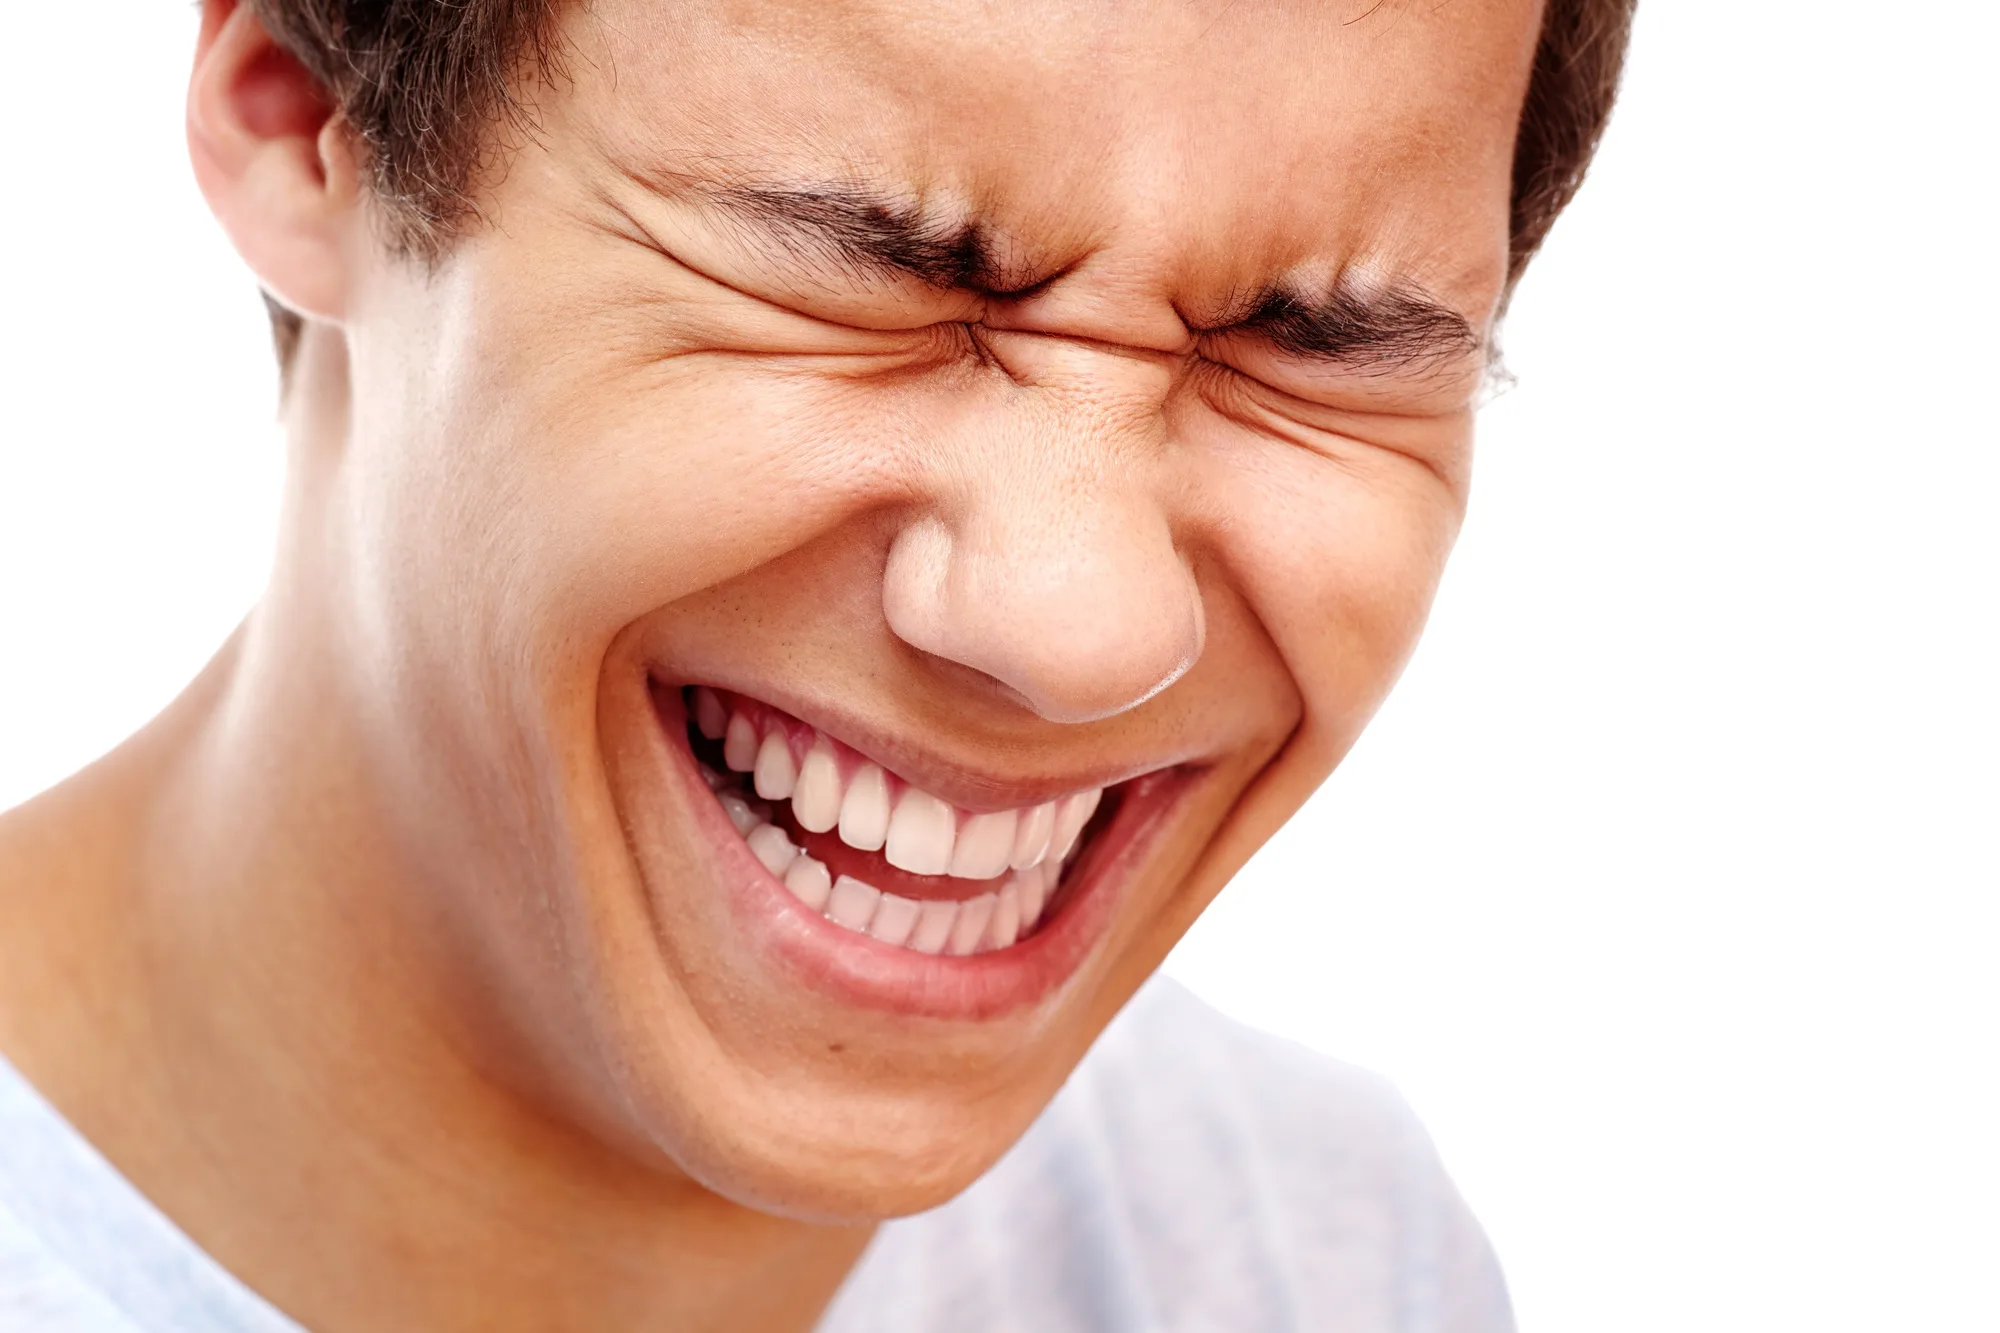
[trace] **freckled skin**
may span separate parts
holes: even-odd
[[[1465,504],[1478,356],[1405,367],[1307,360],[1224,324],[1271,284],[1417,287],[1483,333],[1504,280],[1509,157],[1538,17],[1533,3],[1382,7],[1364,20],[1326,3],[601,0],[566,16],[567,77],[534,93],[536,128],[481,185],[482,219],[432,267],[392,254],[336,130],[318,134],[264,63],[234,139],[227,60],[255,46],[254,24],[211,0],[193,115],[196,168],[221,220],[267,286],[311,315],[286,412],[292,464],[281,545],[266,600],[189,696],[110,759],[0,824],[0,1046],[192,1235],[313,1328],[809,1328],[877,1221],[941,1203],[1002,1154],[1232,873],[1324,779],[1392,684],[1420,629]],[[1046,1000],[976,1022],[922,1020],[840,1004],[789,978],[735,928],[688,802],[660,779],[650,683],[709,682],[901,740],[970,791],[1191,763],[1203,778],[1125,888],[1104,937]],[[869,188],[980,235],[1003,282],[954,289],[822,261],[710,206],[716,191],[761,181]],[[313,1244],[284,1223],[313,1198]]]

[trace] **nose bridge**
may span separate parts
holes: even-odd
[[[1143,363],[1090,372],[1090,360],[1106,354],[1014,342],[1006,368],[1018,386],[1001,390],[1001,406],[977,414],[947,446],[949,487],[895,537],[885,573],[885,610],[892,631],[923,651],[969,666],[1005,684],[1044,717],[1063,722],[1092,721],[1130,709],[1173,682],[1192,665],[1202,648],[1203,620],[1198,587],[1175,541],[1165,482],[1162,407],[1167,376]]]
[[[1087,397],[1110,395],[1156,405],[1173,384],[1180,358],[1173,354],[1149,349],[1125,347],[1062,334],[982,325],[974,327],[975,337],[986,354],[1018,384]]]

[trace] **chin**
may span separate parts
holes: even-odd
[[[771,1214],[828,1222],[870,1222],[935,1207],[968,1186],[1027,1129],[1113,1014],[1171,945],[1158,901],[1200,850],[1192,810],[1217,815],[1230,796],[1212,766],[1180,762],[1082,784],[1058,775],[968,774],[930,760],[920,738],[881,736],[853,719],[722,681],[682,679],[657,662],[602,683],[599,724],[631,892],[598,908],[599,940],[611,940],[601,1001],[625,1125],[714,1193]]]

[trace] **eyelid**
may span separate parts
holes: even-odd
[[[1341,465],[1350,465],[1361,455],[1391,455],[1418,466],[1456,493],[1462,491],[1470,457],[1470,409],[1419,414],[1345,409],[1310,404],[1218,362],[1202,359],[1197,369],[1206,369],[1208,384],[1191,381],[1205,406],[1232,426],[1283,447],[1301,448]],[[1301,406],[1316,410],[1303,414],[1294,409]],[[1273,398],[1287,399],[1287,406],[1272,402]]]
[[[1380,434],[1392,434],[1456,418],[1471,410],[1472,392],[1430,393],[1349,383],[1315,392],[1272,382],[1270,378],[1198,353],[1199,364],[1230,379],[1241,409],[1217,408],[1242,421],[1245,408],[1262,417],[1280,417],[1297,429],[1366,440]],[[1268,422],[1243,421],[1257,429],[1268,428]],[[1204,397],[1213,402],[1213,390],[1203,390]]]
[[[652,254],[695,280],[760,307],[782,318],[801,320],[832,331],[864,337],[894,337],[922,333],[936,325],[965,322],[933,311],[908,319],[861,323],[829,311],[806,308],[812,303],[809,293],[799,291],[788,297],[774,283],[769,290],[755,290],[676,249],[626,209],[613,203],[614,212],[621,225],[608,228],[612,234]],[[754,262],[757,256],[745,256]]]
[[[874,301],[862,294],[846,295],[830,289],[818,301],[811,290],[795,288],[789,293],[781,292],[775,284],[770,292],[750,289],[728,279],[704,272],[702,276],[734,292],[782,311],[825,324],[862,333],[908,333],[942,324],[962,324],[971,322],[957,312],[940,309],[942,301],[924,302],[924,310],[889,316],[888,311],[898,300],[886,291]],[[859,322],[830,307],[847,306],[847,314],[862,314],[872,302],[885,316],[874,323]],[[906,306],[918,303],[904,300]]]
[[[1201,335],[1196,344],[1197,357],[1308,408],[1345,414],[1413,419],[1435,418],[1461,411],[1473,401],[1485,377],[1455,371],[1430,375],[1421,371],[1369,373],[1364,367],[1342,367],[1338,361],[1289,357],[1248,330],[1234,329]],[[1222,355],[1214,355],[1220,342],[1250,343],[1274,367],[1290,364],[1299,367],[1297,375],[1280,378]],[[1317,389],[1307,382],[1317,380]]]

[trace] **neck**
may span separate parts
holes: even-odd
[[[0,1048],[146,1193],[225,1266],[312,1328],[809,1330],[866,1242],[869,1231],[778,1219],[722,1200],[663,1163],[615,1144],[528,1090],[501,1019],[510,1007],[434,910],[423,871],[396,853],[349,717],[324,595],[325,545],[311,495],[338,454],[346,414],[326,408],[325,366],[308,362],[293,389],[293,480],[282,547],[268,598],[185,696],[118,752],[0,822]]]

